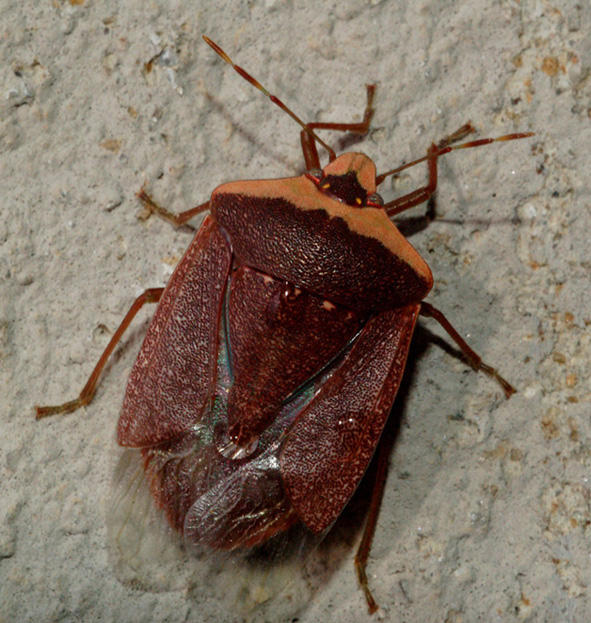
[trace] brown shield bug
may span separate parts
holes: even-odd
[[[309,534],[322,535],[331,527],[355,491],[375,451],[400,384],[417,319],[421,314],[438,320],[473,368],[494,377],[508,397],[515,389],[469,347],[440,311],[423,301],[434,283],[429,267],[391,221],[391,217],[427,201],[436,190],[438,158],[452,150],[529,137],[531,132],[454,144],[474,130],[469,124],[429,149],[425,157],[377,176],[375,164],[362,153],[337,154],[315,134],[324,129],[363,134],[369,130],[375,86],[367,86],[368,101],[363,120],[358,123],[305,123],[206,37],[205,41],[244,78],[255,86],[302,126],[301,140],[307,173],[294,178],[231,182],[217,187],[208,202],[179,215],[171,215],[142,192],[140,196],[150,209],[180,225],[202,211],[210,211],[165,288],[147,289],[132,305],[77,399],[56,407],[37,407],[37,418],[73,411],[91,401],[105,363],[139,309],[146,303],[159,303],[130,376],[117,429],[118,444],[139,450],[155,504],[189,545],[226,551],[252,549],[290,531],[296,525]],[[387,456],[381,454],[364,536],[356,556],[357,573],[371,613],[377,609],[365,572],[387,471]],[[386,203],[375,190],[387,177],[425,160],[428,166],[428,185]],[[317,145],[327,149],[329,163],[321,169]]]

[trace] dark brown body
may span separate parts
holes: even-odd
[[[161,299],[131,375],[118,428],[118,440],[121,445],[142,448],[155,497],[173,525],[191,542],[227,549],[255,545],[298,521],[314,533],[325,531],[339,515],[365,471],[375,449],[398,388],[421,301],[432,285],[430,270],[379,207],[352,205],[322,190],[307,176],[280,180],[232,183],[221,186],[212,194],[211,211],[171,279]],[[366,180],[375,180],[374,164],[362,154],[344,154],[325,169],[324,178],[348,176],[338,189],[346,197],[358,189],[369,195],[376,190]]]

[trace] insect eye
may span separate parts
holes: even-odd
[[[367,206],[376,207],[381,207],[384,205],[384,201],[380,194],[376,193],[374,193],[367,197],[366,204]]]
[[[307,170],[306,176],[313,181],[318,184],[323,179],[324,175],[323,171],[321,169],[315,168],[308,171]]]

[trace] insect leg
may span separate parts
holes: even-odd
[[[36,418],[38,419],[57,414],[66,413],[70,413],[85,405],[89,404],[94,396],[100,375],[109,357],[125,331],[139,310],[147,303],[154,303],[158,302],[165,288],[153,288],[147,290],[136,299],[108,344],[78,398],[60,405],[54,406],[36,406]]]
[[[142,188],[137,194],[138,197],[145,207],[147,211],[146,219],[151,213],[156,213],[164,219],[168,221],[177,227],[185,224],[193,217],[209,209],[209,201],[183,212],[176,214],[167,210],[156,203]]]
[[[362,538],[355,557],[355,565],[360,585],[365,595],[370,615],[375,613],[379,607],[374,598],[370,588],[366,571],[368,559],[372,544],[382,501],[384,493],[389,465],[389,453],[391,449],[391,444],[383,443],[383,439],[379,449],[377,469],[367,518]]]
[[[438,149],[443,149],[450,145],[459,141],[463,139],[470,134],[471,134],[477,131],[472,124],[469,122],[462,126],[457,130],[451,134],[445,137],[437,143]]]
[[[420,307],[420,315],[433,318],[438,322],[458,346],[472,368],[477,371],[482,371],[499,383],[508,399],[517,390],[492,367],[482,362],[481,357],[476,353],[470,347],[463,339],[446,318],[442,312],[425,302],[421,302]]]
[[[374,113],[373,102],[376,86],[376,84],[366,85],[367,91],[367,103],[362,122],[352,123],[314,122],[305,125],[310,129],[322,129],[347,132],[359,134],[367,134]],[[307,170],[315,168],[321,168],[318,152],[314,136],[305,130],[302,130],[300,135],[303,152]]]
[[[432,196],[436,189],[438,173],[437,170],[437,159],[440,154],[439,147],[433,143],[429,148],[427,153],[428,169],[428,181],[427,185],[385,204],[384,208],[390,218],[400,213],[427,201]]]

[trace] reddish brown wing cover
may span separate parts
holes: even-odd
[[[168,440],[194,425],[208,406],[214,389],[221,307],[231,261],[231,249],[211,217],[207,217],[169,281],[152,320],[129,379],[117,431],[118,443],[123,446],[140,447],[154,445]]]
[[[386,421],[402,377],[420,305],[414,304],[400,309],[379,313],[370,319],[344,361],[297,419],[287,434],[280,458],[282,478],[297,515],[306,526],[315,533],[323,531],[334,522],[355,490],[370,461]]]

